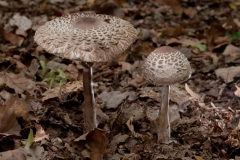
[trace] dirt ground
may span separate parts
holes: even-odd
[[[233,0],[204,0],[200,1],[192,0],[149,0],[145,1],[131,0],[36,0],[0,0],[0,156],[0,160],[37,160],[62,160],[79,160],[83,159],[104,160],[228,160],[240,160],[240,82],[240,3]],[[48,53],[34,42],[33,38],[36,30],[42,25],[55,18],[72,13],[85,11],[93,11],[97,13],[113,15],[130,22],[139,32],[137,40],[115,61],[107,63],[95,63],[93,67],[93,83],[96,100],[98,128],[84,134],[83,125],[83,113],[84,103],[82,77],[83,67],[78,62],[60,58]],[[189,59],[192,70],[192,76],[187,82],[171,85],[170,102],[171,144],[158,144],[157,139],[156,119],[161,103],[161,88],[145,81],[141,73],[141,66],[145,58],[156,48],[165,45],[170,46],[181,51]]]

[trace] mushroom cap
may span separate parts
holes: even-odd
[[[35,34],[34,39],[38,45],[39,45],[48,52],[55,55],[60,57],[74,60],[78,60],[88,62],[104,62],[111,61],[116,58],[130,46],[134,41],[137,38],[138,32],[133,26],[132,24],[122,19],[108,15],[104,15],[87,12],[83,13],[76,13],[61,17],[55,19],[45,23],[43,26],[39,27]]]
[[[158,48],[151,52],[149,56],[144,60],[144,63],[142,67],[142,72],[145,79],[158,86],[163,85],[169,85],[185,81],[190,78],[191,74],[191,67],[189,62],[185,56],[179,51],[171,47],[167,46],[163,46],[163,47]]]

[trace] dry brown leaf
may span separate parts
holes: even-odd
[[[140,87],[147,83],[147,81],[145,81],[144,77],[141,75],[136,75],[136,77],[129,82],[127,86],[124,87],[127,87],[132,86],[136,88],[142,88]]]
[[[133,120],[133,116],[131,116],[127,122],[126,123],[126,124],[133,135],[135,135],[135,132],[133,124],[132,125]]]
[[[221,68],[220,68],[216,70],[215,71],[215,75],[216,73],[217,77],[221,78],[225,83],[228,83],[233,82],[234,78],[235,77],[239,75],[240,75],[240,66],[235,67]]]
[[[86,138],[87,142],[87,143],[89,146],[91,151],[90,158],[92,160],[103,160],[103,155],[105,154],[106,150],[107,142],[106,131],[100,130],[102,129],[95,128],[95,129],[89,132]]]
[[[120,134],[115,135],[112,140],[110,144],[109,145],[111,148],[116,146],[120,143],[123,142],[127,141],[125,140],[130,136],[126,134],[123,135],[119,133]]]
[[[198,10],[192,7],[189,7],[183,10],[183,12],[188,16],[191,18],[193,18],[198,12]]]
[[[10,108],[12,108],[14,113],[16,117],[23,117],[24,120],[28,121],[29,119],[29,111],[24,99],[23,98],[19,98],[18,95],[14,94],[15,95],[12,95],[7,99],[5,103],[4,102],[5,107]]]
[[[2,0],[0,2],[0,6],[4,7],[8,7],[9,5],[6,1]]]
[[[236,61],[234,60],[240,59],[240,48],[235,46],[231,44],[229,44],[225,49],[223,53],[222,53],[225,57],[225,59],[226,63],[230,63]]]
[[[49,140],[49,135],[47,134],[46,133],[40,124],[36,124],[35,126],[36,130],[36,133],[34,137],[34,142],[40,142],[38,141],[42,142],[46,140]]]
[[[145,97],[153,99],[159,102],[161,102],[161,97],[159,93],[154,91],[153,91],[151,87],[146,87],[142,88],[142,89],[140,93],[140,97],[144,98]]]
[[[178,87],[174,85],[172,85],[171,88],[170,93],[170,97],[171,101],[175,102],[176,103],[180,106],[184,104],[188,104],[186,103],[188,102],[190,97],[186,91],[187,90],[181,89]]]
[[[199,156],[194,156],[196,160],[203,160],[203,158]]]
[[[131,105],[123,108],[123,112],[120,118],[121,123],[125,123],[131,118],[129,117],[133,117],[135,121],[137,121],[144,118],[144,107],[136,103],[132,103]]]
[[[35,82],[30,79],[26,78],[23,72],[22,72],[18,74],[2,72],[1,74],[0,72],[0,85],[4,83],[10,88],[14,89],[16,93],[21,94],[25,91],[29,92],[30,95],[34,96],[35,94],[34,90],[36,89]]]
[[[84,133],[86,134],[81,135],[77,138],[73,141],[76,142],[87,140],[86,139],[86,138],[88,134],[89,133]]]
[[[26,155],[25,156],[25,159],[30,160],[42,160],[47,159],[48,153],[48,152],[44,150],[44,148],[35,144],[36,145],[34,145],[29,148],[30,147],[26,147],[23,149],[24,148],[20,148],[22,152],[22,154]]]
[[[156,109],[152,107],[147,107],[146,112],[146,117],[149,121],[153,121],[157,120],[159,111],[159,109]]]
[[[18,46],[21,46],[24,40],[25,39],[12,33],[7,32],[6,30],[2,29],[2,33],[5,39],[11,43]]]
[[[212,51],[212,50],[220,47],[226,44],[229,44],[230,42],[229,38],[226,35],[225,37],[226,30],[220,25],[212,25],[209,29],[205,29],[204,34],[206,36],[207,42],[207,48]]]
[[[90,4],[92,4],[96,1],[94,0],[87,0],[87,2]]]
[[[134,153],[130,153],[128,154],[124,154],[123,160],[140,160],[141,158],[142,157],[138,154]]]
[[[26,31],[31,28],[32,24],[32,21],[25,16],[21,16],[19,13],[15,13],[13,17],[9,20],[10,25],[15,26],[19,27],[18,28],[16,31],[16,34],[25,36],[26,38],[27,34]]]
[[[68,94],[82,90],[83,90],[83,85],[82,81],[72,81],[74,82],[69,82],[66,84],[62,86],[58,86],[54,88],[48,90],[42,94],[43,96],[42,101],[43,101],[54,98],[61,97],[63,95],[68,95]]]
[[[182,14],[183,10],[185,10],[181,7],[181,3],[177,0],[170,0],[172,1],[166,0],[154,0],[161,5],[163,4],[166,5],[170,6],[174,12],[178,14]]]
[[[167,27],[162,29],[162,36],[171,37],[177,37],[181,35],[185,34],[185,32],[186,32],[182,26],[177,26],[175,27]]]
[[[188,83],[185,83],[185,87],[186,91],[190,94],[193,99],[200,100],[201,97],[199,97],[201,96],[191,90],[187,84]]]
[[[106,107],[107,109],[116,108],[120,105],[125,98],[131,94],[133,93],[131,92],[125,92],[121,93],[120,91],[113,91],[109,92],[103,92],[97,97],[106,102]]]
[[[31,62],[30,67],[29,65],[28,70],[31,76],[31,78],[33,78],[37,72],[39,67],[39,63],[38,63],[37,59],[33,59]]]
[[[18,148],[20,149],[11,150],[3,152],[1,152],[0,157],[1,160],[11,160],[9,159],[16,160],[25,160],[26,158],[24,154],[23,153],[23,148]]]
[[[18,122],[12,108],[6,107],[1,107],[0,105],[0,133],[19,135],[20,135],[21,127],[18,123]]]
[[[233,160],[240,160],[240,156],[235,156],[235,159]]]
[[[180,114],[179,113],[180,107],[179,106],[174,104],[175,105],[170,106],[169,109],[169,122],[171,123],[175,121],[180,119]]]
[[[177,44],[183,44],[181,45],[186,47],[189,46],[195,46],[206,43],[204,40],[202,40],[200,41],[199,39],[186,37],[187,36],[182,36],[178,38],[171,38],[166,41],[166,45]]]
[[[235,96],[239,97],[240,99],[240,88],[236,83],[235,86],[237,90],[234,92]]]
[[[127,72],[131,73],[132,67],[132,65],[130,63],[121,61],[122,62],[118,62],[118,64],[122,66],[122,70],[121,68],[122,72],[129,71]]]

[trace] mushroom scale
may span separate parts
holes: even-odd
[[[163,85],[169,85],[184,81],[188,79],[190,77],[191,73],[191,67],[189,62],[185,56],[181,52],[177,50],[167,46],[163,46],[154,50],[150,55],[146,58],[142,67],[143,68],[142,70],[144,78],[151,82],[153,84],[158,86]]]
[[[128,22],[119,18],[111,16],[92,13],[76,13],[61,17],[60,17],[48,22],[37,30],[33,39],[48,52],[60,57],[70,59],[78,60],[88,62],[105,62],[113,60],[117,57],[128,48],[137,37],[138,33],[136,29]]]

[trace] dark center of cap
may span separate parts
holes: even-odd
[[[96,28],[100,25],[100,20],[96,18],[92,17],[80,17],[75,19],[71,22],[73,26],[73,27],[78,29],[87,30],[91,29]]]

